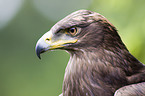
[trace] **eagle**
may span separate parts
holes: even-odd
[[[66,50],[70,54],[70,58],[66,68],[64,78],[62,92],[61,96],[145,96],[145,65],[136,59],[128,50],[122,41],[116,29],[113,24],[109,22],[106,18],[98,13],[92,11],[86,10],[79,10],[74,12],[67,16],[63,19],[58,22],[47,32],[39,39],[37,43],[35,48],[37,56],[40,58],[40,54],[45,52],[49,50],[53,50],[57,49]]]

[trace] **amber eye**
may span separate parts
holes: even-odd
[[[73,36],[75,36],[77,32],[77,28],[75,27],[69,29],[69,33]]]

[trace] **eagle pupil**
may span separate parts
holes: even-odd
[[[75,32],[75,28],[71,28],[70,30],[72,34],[73,33]]]

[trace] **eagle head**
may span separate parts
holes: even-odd
[[[76,53],[82,49],[85,50],[92,50],[97,48],[98,46],[103,44],[105,38],[109,39],[111,45],[113,41],[114,42],[118,40],[115,39],[120,39],[118,35],[115,34],[117,34],[115,27],[103,16],[98,13],[87,10],[81,10],[74,12],[58,22],[47,32],[39,39],[36,45],[36,52],[38,57],[40,58],[40,54],[46,51],[51,50],[58,49],[62,49],[66,50],[71,53]],[[108,31],[109,29],[109,33]],[[113,35],[114,33],[115,35]]]

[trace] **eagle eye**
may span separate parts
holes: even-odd
[[[70,33],[68,34],[72,34],[70,35],[75,36],[77,32],[77,28],[75,27],[71,27],[73,28],[70,28],[68,32]]]

